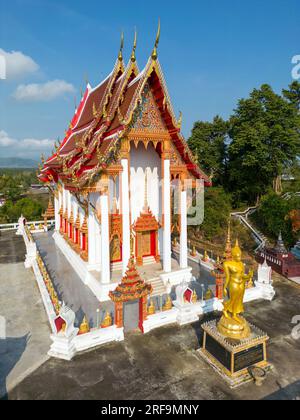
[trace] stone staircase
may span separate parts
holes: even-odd
[[[115,272],[122,271],[123,267],[123,265],[122,260],[121,262],[117,262],[111,263],[111,271]]]
[[[153,289],[152,297],[153,296],[160,296],[166,294],[166,288],[162,280],[158,277],[146,281],[147,283],[152,285]]]
[[[255,251],[256,252],[265,247],[268,242],[268,240],[266,236],[256,228],[249,222],[248,217],[255,212],[258,208],[258,206],[254,206],[249,208],[243,212],[239,212],[231,213],[231,216],[237,218],[246,228],[250,230],[252,235],[258,246],[257,247]]]
[[[143,265],[151,265],[156,263],[155,258],[153,256],[149,256],[147,257],[143,257]]]

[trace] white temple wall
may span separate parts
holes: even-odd
[[[98,206],[99,197],[99,193],[89,193],[89,203],[90,201],[89,210],[88,231],[89,243],[88,249],[89,255],[89,264],[94,265],[99,264],[99,252],[98,247],[99,249],[100,235],[100,226],[98,222],[95,214],[95,210]]]
[[[67,204],[66,193],[66,191],[63,184],[62,187],[62,198],[63,212],[65,211]]]
[[[71,214],[72,204],[72,196],[70,192],[71,191],[66,191],[67,195],[67,204],[68,216],[69,218]]]
[[[145,175],[147,172],[147,186],[148,192],[147,196],[150,209],[157,220],[161,221],[162,211],[161,188],[160,184],[161,178],[161,160],[152,143],[149,144],[147,150],[142,142],[140,142],[137,148],[132,142],[130,154],[130,193],[131,223],[134,223],[140,215],[144,205],[145,191]],[[162,236],[160,231],[159,233],[159,250],[161,253],[162,247]]]
[[[114,200],[114,195],[116,198],[117,209],[120,210],[120,183],[119,176],[117,176],[114,180],[111,176],[109,179],[108,192],[109,190],[109,208],[111,214],[113,210]]]
[[[59,201],[59,193],[57,198],[55,195],[54,200],[55,217],[55,230],[58,231],[59,231],[60,223],[59,208],[60,210]]]
[[[73,202],[73,207],[74,223],[75,223],[77,218],[78,212],[78,206],[79,208],[77,200],[74,196],[72,196]]]

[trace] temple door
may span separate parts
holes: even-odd
[[[151,232],[143,232],[142,237],[142,256],[145,257],[150,256],[151,254]]]
[[[118,262],[122,261],[121,244],[120,239],[116,234],[112,239],[110,244],[110,248],[111,262]]]
[[[133,301],[125,302],[123,305],[123,309],[124,313],[123,315],[124,331],[127,332],[134,331],[138,329],[140,324],[140,313],[139,300],[135,300]]]

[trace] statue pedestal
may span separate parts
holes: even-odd
[[[251,336],[243,340],[236,340],[227,338],[218,332],[217,327],[217,319],[201,325],[204,332],[202,349],[198,350],[198,354],[211,366],[219,373],[231,388],[235,388],[253,380],[254,379],[248,368],[261,368],[268,372],[272,367],[267,360],[267,342],[269,338],[265,333],[254,326],[250,324],[251,332]]]

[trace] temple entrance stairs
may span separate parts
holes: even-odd
[[[153,296],[161,296],[167,293],[166,290],[166,288],[162,280],[158,277],[150,280],[147,280],[147,283],[152,285],[153,289],[152,297]]]
[[[143,265],[151,265],[156,263],[155,258],[153,256],[149,256],[147,257],[143,257]]]

